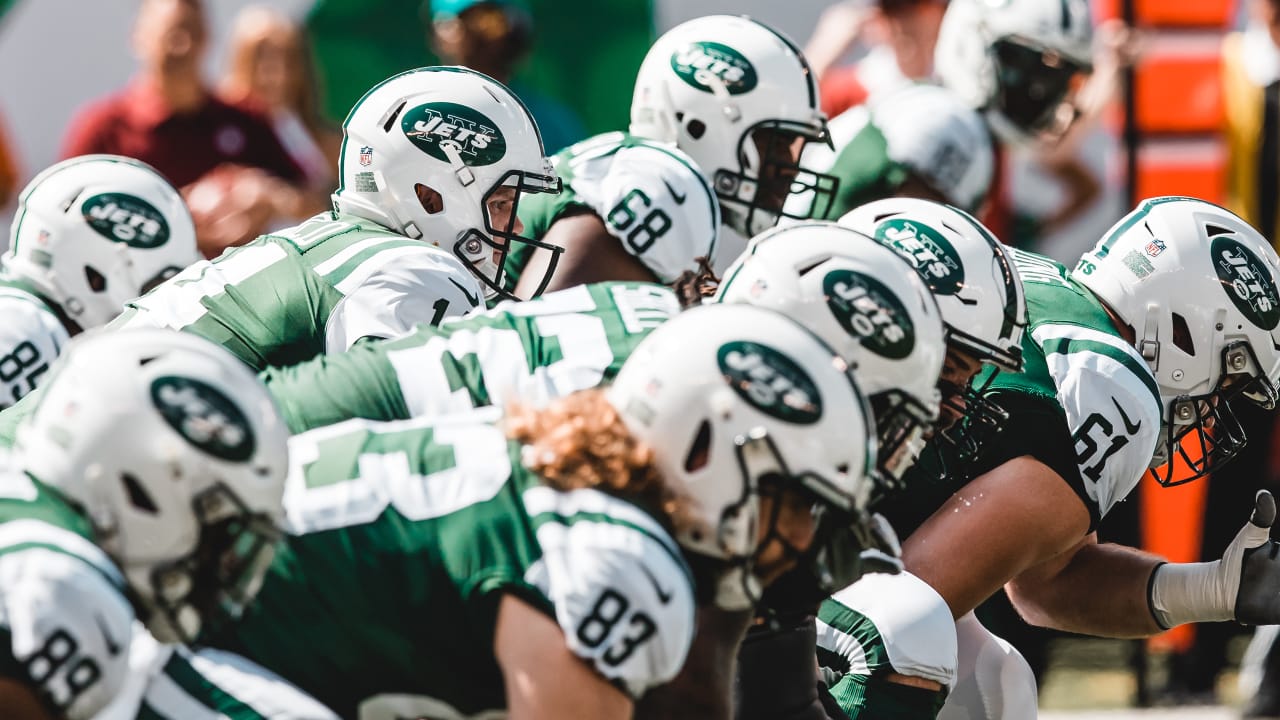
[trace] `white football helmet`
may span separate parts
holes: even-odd
[[[81,330],[102,326],[122,312],[124,304],[199,260],[193,221],[181,196],[157,171],[140,161],[113,155],[88,155],[65,160],[41,172],[20,194],[7,252],[3,257],[3,266],[10,275],[30,283]]]
[[[941,82],[986,115],[994,130],[1007,142],[1023,142],[1041,135],[1059,136],[1075,118],[1074,95],[1081,77],[1091,72],[1093,32],[1088,0],[951,0],[941,26],[935,52],[935,68]]]
[[[804,192],[814,194],[814,209],[826,213],[838,185],[835,177],[804,171],[797,163],[804,145],[814,141],[830,144],[825,115],[819,108],[817,85],[800,50],[780,32],[747,17],[718,15],[689,20],[663,34],[648,52],[638,73],[631,109],[631,134],[674,144],[691,156],[710,179],[721,201],[724,222],[749,237],[776,225],[789,194]]]
[[[772,230],[753,239],[742,256],[727,270],[716,294],[717,302],[753,304],[774,309],[803,324],[830,345],[848,363],[874,412],[879,442],[879,482],[892,486],[918,457],[924,438],[938,417],[940,396],[937,384],[943,365],[945,348],[941,315],[931,291],[902,257],[867,236],[834,223],[807,222]]]
[[[561,184],[545,154],[539,131],[528,109],[505,86],[480,73],[461,67],[427,67],[401,73],[376,85],[357,102],[345,120],[339,168],[340,186],[333,196],[335,209],[371,220],[407,237],[424,240],[454,253],[480,280],[488,297],[509,296],[503,288],[503,262],[514,241],[551,249],[554,258],[538,290],[551,278],[560,249],[521,235],[515,213],[523,193],[560,193]],[[489,202],[505,200],[509,194],[509,220],[497,228]]]
[[[676,531],[678,542],[696,554],[730,561],[736,568],[717,591],[717,604],[727,608],[747,608],[760,594],[751,570],[758,539],[758,499],[762,479],[776,478],[813,495],[815,506],[840,523],[860,516],[871,490],[870,474],[876,463],[876,442],[869,409],[842,359],[806,328],[775,312],[745,305],[711,304],[684,311],[647,336],[627,359],[607,395],[635,437],[654,449],[656,467],[665,479],[694,500],[694,522]],[[816,537],[810,557],[822,565],[817,555],[823,544]]]
[[[1268,409],[1275,407],[1280,366],[1280,300],[1277,289],[1280,261],[1270,243],[1238,216],[1209,202],[1186,197],[1159,197],[1143,201],[1105,235],[1094,248],[1083,255],[1071,276],[1099,297],[1135,334],[1135,345],[1153,371],[1160,391],[1165,429],[1153,468],[1180,454],[1191,473],[1182,482],[1209,474],[1240,451],[1247,439],[1230,406],[1240,396]],[[1173,462],[1155,475],[1162,484],[1175,484]]]
[[[963,211],[941,203],[911,198],[888,198],[863,205],[840,218],[840,224],[868,235],[896,250],[911,263],[933,293],[941,312],[948,351],[958,351],[995,368],[1018,372],[1022,367],[1022,339],[1027,320],[1025,294],[1015,266],[1005,249],[981,223]],[[984,387],[943,382],[944,402],[953,414],[966,416],[968,424],[943,437],[964,447],[969,453],[975,452],[982,433],[994,430],[1007,419],[1007,413],[983,396]]]
[[[165,642],[192,642],[201,629],[238,615],[257,591],[272,557],[283,518],[282,497],[287,465],[287,430],[263,384],[229,352],[193,334],[151,329],[89,334],[73,342],[60,359],[35,409],[18,430],[13,463],[82,508],[95,533],[95,540],[122,568],[151,632]]]

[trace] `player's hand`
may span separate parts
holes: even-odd
[[[1270,529],[1276,518],[1276,501],[1269,491],[1258,491],[1250,521],[1243,527],[1224,554],[1223,565],[1236,575],[1238,589],[1234,606],[1235,619],[1239,622],[1252,625],[1280,624],[1280,544],[1270,538]]]

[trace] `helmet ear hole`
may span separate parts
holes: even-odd
[[[443,211],[444,207],[444,202],[441,193],[433,188],[419,183],[414,186],[417,197],[422,207],[428,214],[433,215]]]
[[[710,460],[710,449],[712,434],[711,424],[705,418],[700,425],[698,431],[686,457],[684,468],[686,472],[694,472],[706,466]]]
[[[91,266],[86,265],[84,268],[85,278],[91,290],[96,293],[101,293],[105,291],[107,286],[107,281],[104,275]]]
[[[707,128],[705,123],[696,119],[691,119],[686,125],[686,130],[692,139],[696,140],[701,139],[706,132]]]
[[[1189,356],[1195,356],[1194,341],[1185,317],[1178,313],[1172,313],[1173,331],[1173,344]]]
[[[136,477],[128,473],[121,473],[121,480],[130,503],[137,510],[153,515],[158,514],[158,508],[150,496]]]

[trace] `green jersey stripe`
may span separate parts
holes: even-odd
[[[822,603],[816,620],[820,646],[846,659],[850,665],[849,672],[867,674],[873,669],[890,665],[886,646],[878,630],[869,618],[833,599],[829,598]],[[860,659],[864,663],[861,667],[857,664]]]
[[[0,554],[12,553],[31,548],[44,548],[82,560],[97,570],[112,584],[118,587],[124,587],[124,579],[119,570],[102,550],[85,538],[71,531],[37,520],[19,519],[0,524]]]
[[[174,653],[164,667],[163,674],[194,701],[201,703],[221,716],[229,714],[241,720],[268,720],[254,709],[212,682],[193,667],[185,649],[180,647]]]
[[[1040,344],[1046,356],[1056,353],[1067,354],[1078,352],[1090,352],[1107,357],[1122,365],[1145,386],[1158,407],[1161,405],[1159,388],[1151,372],[1143,360],[1137,357],[1135,352],[1118,347],[1110,336],[1083,328],[1072,328],[1075,332],[1059,334],[1062,328],[1071,326],[1047,325],[1034,329],[1032,335]],[[1049,330],[1060,331],[1056,333]]]
[[[522,500],[530,519],[546,515],[568,518],[582,516],[587,519],[631,526],[656,540],[671,554],[678,558],[682,556],[667,532],[654,519],[632,504],[599,491],[567,493],[558,491],[546,486],[534,486],[522,492]],[[681,558],[679,562],[683,568],[684,562]]]
[[[535,529],[549,522],[554,522],[568,527],[580,523],[594,523],[603,525],[620,526],[628,528],[640,533],[657,542],[690,582],[693,583],[692,572],[681,555],[672,549],[665,537],[665,533],[661,535],[656,535],[648,529],[635,524],[604,513],[581,512],[570,515],[564,515],[552,512],[548,512],[530,517],[530,523]]]
[[[385,246],[398,246],[410,243],[423,244],[418,241],[414,241],[396,236],[382,235],[358,241],[344,248],[330,258],[315,265],[315,272],[320,275],[329,278],[334,282],[349,275],[351,271],[362,262],[376,253],[378,248]]]

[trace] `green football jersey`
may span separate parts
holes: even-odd
[[[261,375],[293,433],[354,418],[392,420],[446,413],[488,405],[504,406],[514,400],[535,404],[610,381],[641,339],[680,309],[675,294],[656,284],[611,282],[570,288],[527,302],[505,302],[485,313],[447,320],[437,327],[422,325],[405,337],[392,341],[361,343],[342,354],[321,357],[292,367],[268,369]]]
[[[691,158],[671,145],[613,132],[597,135],[567,148],[551,158],[564,186],[560,195],[532,195],[521,199],[518,213],[528,235],[541,240],[561,215],[586,210],[597,214],[626,251],[642,262],[660,282],[671,283],[686,271],[697,271],[696,257],[704,257],[715,262],[720,220],[719,205],[714,192]],[[512,288],[531,252],[527,246],[519,245],[510,253],[504,267]]]
[[[111,560],[90,540],[87,520],[49,488],[23,474],[0,470],[0,677],[10,678],[35,690],[52,707],[73,720],[92,717],[117,695],[128,674],[129,645],[134,614],[125,594],[123,577]]]
[[[1022,343],[1024,370],[1018,373],[984,371],[974,382],[980,386],[991,379],[987,394],[1010,410],[1011,417],[989,443],[991,447],[973,467],[943,474],[936,463],[938,455],[927,448],[920,463],[907,472],[905,493],[890,501],[886,514],[904,537],[926,518],[972,474],[1015,454],[1033,454],[1041,447],[1063,449],[1072,456],[1054,467],[1082,498],[1095,524],[1134,489],[1152,461],[1160,435],[1162,406],[1155,377],[1135,348],[1121,336],[1096,296],[1070,278],[1068,269],[1049,258],[1025,251],[1010,250],[1025,288],[1029,322]]]
[[[501,598],[508,593],[543,611],[563,628],[567,647],[600,674],[635,697],[674,676],[682,665],[694,630],[694,581],[677,544],[654,518],[633,504],[588,488],[565,492],[551,489],[521,463],[523,447],[503,436],[496,408],[444,417],[377,424],[358,419],[293,437],[285,501],[290,536],[276,556],[259,595],[240,621],[210,643],[244,656],[292,682],[342,716],[367,719],[484,717],[505,707],[504,681],[493,651],[496,618]]]
[[[108,327],[167,327],[196,333],[225,347],[254,369],[299,363],[321,354],[343,351],[364,337],[386,338],[401,335],[418,323],[437,324],[446,317],[464,314],[480,304],[482,295],[475,277],[451,254],[422,241],[395,234],[373,222],[350,215],[323,213],[297,226],[265,236],[245,246],[228,251],[214,261],[200,261],[128,305],[125,313]]]
[[[370,221],[348,215],[323,213],[297,226],[261,238],[245,246],[231,250],[212,261],[200,261],[133,302],[107,328],[166,327],[194,333],[221,345],[258,371],[270,366],[297,364],[323,354],[344,351],[361,339],[399,337],[419,324],[436,325],[446,318],[465,314],[479,305],[483,296],[476,278],[451,254],[422,241],[399,236]],[[12,447],[16,426],[30,410],[37,392],[0,414],[0,447]]]
[[[56,358],[69,341],[69,335],[63,324],[59,311],[32,285],[19,279],[0,274],[0,342],[0,410],[8,408],[37,387]]]

